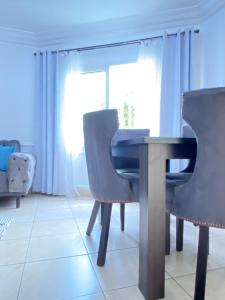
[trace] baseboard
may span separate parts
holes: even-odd
[[[81,197],[86,197],[91,198],[92,196],[91,192],[90,191],[89,187],[78,187],[78,189],[77,189],[80,196]]]

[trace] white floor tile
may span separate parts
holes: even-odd
[[[123,299],[134,300],[144,299],[137,287],[138,275],[139,204],[135,203],[126,205],[125,226],[125,232],[120,231],[120,216],[119,205],[113,205],[108,248],[105,267],[97,267],[96,262],[101,226],[97,221],[91,236],[87,237],[85,233],[90,217],[94,201],[90,198],[71,198],[47,196],[34,194],[21,199],[21,209],[15,209],[15,200],[7,201],[0,206],[0,216],[13,218],[13,222],[9,227],[0,243],[0,298],[4,294],[4,300],[70,300],[74,299],[87,300],[119,300]],[[175,218],[171,216],[171,255],[166,257],[166,300],[173,300],[179,299],[186,300],[191,299],[189,295],[193,295],[196,264],[196,259],[198,239],[198,228],[186,221],[184,227],[184,251],[178,254],[175,250]],[[210,229],[210,253],[208,266],[206,300],[220,300],[225,299],[225,290],[224,286],[225,278],[225,255],[223,250],[225,246],[225,230]],[[17,299],[17,295],[22,274],[23,263],[28,260],[25,266],[19,298]]]
[[[211,270],[207,272],[206,291],[206,295],[205,300],[224,300],[225,298],[225,283],[224,285],[225,279],[225,269],[220,269],[216,270]],[[186,276],[177,278],[176,279],[176,280],[189,294],[193,296],[194,294],[195,276],[194,274]]]
[[[72,211],[71,213],[71,209],[67,208],[53,209],[47,209],[41,208],[43,209],[38,210],[35,218],[35,222],[39,221],[48,220],[68,219],[69,219],[73,218]]]
[[[128,288],[113,290],[114,291],[105,292],[105,296],[107,300],[122,300],[126,299],[133,300],[144,300],[144,298],[139,289],[137,286],[133,286]],[[165,300],[176,300],[174,299],[190,300],[191,298],[175,281],[171,279],[167,279],[165,283]]]
[[[32,237],[44,236],[49,235],[71,234],[74,233],[79,232],[77,225],[74,219],[70,218],[72,219],[63,219],[51,220],[34,222],[32,230]]]
[[[108,244],[107,251],[114,250],[138,247],[138,243],[137,242],[132,236],[127,234],[126,232],[127,231],[123,232],[118,228],[110,228]],[[81,233],[86,247],[88,251],[88,253],[97,253],[98,251],[101,230],[100,229],[98,230],[93,230],[91,235],[89,236],[86,235],[86,231]]]
[[[138,280],[138,249],[133,248],[133,249],[120,250],[107,253],[105,266],[99,268],[96,263],[97,261],[97,255],[95,254],[90,255],[91,260],[96,272],[101,286],[104,291],[109,290],[125,287],[137,284]]]
[[[73,234],[69,234],[53,236],[48,236],[32,238],[29,245],[27,257],[27,261],[35,261],[44,259],[48,259],[64,257],[72,256],[81,255],[87,254],[87,252],[82,239],[79,232]]]
[[[39,200],[37,203],[37,211],[42,211],[44,209],[58,209],[69,208],[69,204],[66,198],[50,197],[52,198],[47,198],[43,200]]]
[[[70,299],[72,298],[69,299],[68,300],[105,300],[105,298],[103,294],[101,293],[97,293],[99,294],[94,294],[78,297],[74,298]],[[65,300],[66,300],[68,299],[62,299]]]
[[[18,265],[4,266],[0,266],[0,299],[5,300],[17,300],[17,297],[20,283],[23,269],[24,265],[20,264]]]
[[[28,240],[1,240],[0,243],[0,265],[6,265],[11,264],[24,263],[25,261],[27,251],[28,247]]]
[[[126,299],[133,300],[144,300],[144,298],[141,293],[137,286],[133,286],[131,287],[123,288],[110,291],[104,293],[106,298],[106,300],[122,300]]]
[[[11,209],[6,209],[0,210],[0,216],[7,217],[11,218],[14,222],[33,222],[36,212],[36,210],[32,208],[13,208]]]
[[[2,240],[17,239],[28,239],[30,236],[33,223],[29,222],[13,222],[12,220],[12,222],[7,229],[4,235],[3,236]]]
[[[100,288],[94,272],[90,262],[88,256],[79,256],[77,257],[69,258],[45,261],[26,264],[23,277],[19,296],[19,300],[54,300],[72,298],[89,294],[94,294],[100,292]]]
[[[166,271],[173,277],[182,276],[182,275],[195,273],[196,269],[197,257],[197,249],[195,252],[194,249],[189,245],[184,245],[184,250],[181,252],[172,251],[171,254],[166,256]],[[208,265],[208,269],[214,269],[222,266],[218,264],[219,263],[209,256]]]

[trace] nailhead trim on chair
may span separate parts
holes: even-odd
[[[184,217],[180,216],[176,216],[175,213],[174,215],[180,219],[182,219],[189,222],[194,223],[194,225],[198,225],[210,227],[222,228],[223,230],[225,227],[225,226],[220,224],[210,223],[198,221]],[[174,212],[169,212],[168,210],[168,212],[173,214],[173,213]]]

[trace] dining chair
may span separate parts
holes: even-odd
[[[139,173],[139,159],[135,158],[116,157],[112,157],[113,163],[113,165],[118,173],[122,175],[128,173]],[[118,129],[112,138],[112,142],[111,143],[112,147],[116,146],[119,141],[124,140],[137,138],[149,136],[151,130],[147,129]],[[120,214],[121,230],[124,231],[125,223],[125,203],[121,203],[120,206]]]
[[[225,88],[210,88],[184,93],[183,111],[182,112],[184,120],[191,126],[196,136],[197,144],[197,154],[194,169],[190,179],[185,183],[181,185],[173,187],[167,187],[167,197],[166,201],[167,211],[180,219],[188,221],[199,226],[199,235],[194,297],[195,300],[203,300],[205,297],[205,292],[207,265],[207,261],[209,250],[209,227],[225,228],[225,187],[224,183],[225,173],[225,137],[224,133],[225,123]]]
[[[138,175],[135,173],[127,173],[125,177],[121,174],[117,173],[116,169],[113,164],[111,141],[113,136],[118,129],[118,113],[116,109],[108,109],[84,114],[83,119],[84,142],[87,165],[89,184],[92,195],[95,200],[87,230],[87,235],[91,234],[101,204],[102,207],[102,225],[99,248],[98,252],[97,265],[102,267],[105,263],[111,215],[112,207],[112,203],[121,203],[123,204],[138,201]]]

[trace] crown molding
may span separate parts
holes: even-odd
[[[36,36],[33,32],[25,31],[14,29],[4,27],[0,27],[0,42],[10,43],[23,45],[35,47],[37,46],[37,41]]]
[[[204,1],[206,0],[201,0],[199,4],[200,9],[201,21],[203,21],[217,12],[221,9],[225,8],[225,0],[210,0]]]
[[[104,39],[104,41],[107,39],[111,41],[125,38],[126,39],[130,36],[140,38],[146,35],[150,35],[154,32],[165,30],[169,30],[171,28],[175,28],[187,26],[194,26],[198,24],[200,20],[198,10],[199,12],[198,6],[194,6],[192,7],[174,10],[170,10],[153,15],[146,14],[141,16],[140,15],[98,22],[80,25],[59,31],[46,31],[37,33],[37,39],[39,47],[50,47],[56,45],[58,46],[67,44],[73,41],[76,41],[76,46],[79,47],[92,40],[98,42]]]
[[[192,26],[197,27],[205,20],[219,10],[225,7],[225,0],[200,0],[196,5],[179,9],[173,9],[152,15],[147,14],[140,16],[140,15],[91,23],[74,26],[63,30],[39,32],[36,33],[32,32],[13,29],[0,27],[0,42],[14,43],[41,48],[58,48],[70,45],[77,47],[81,47],[89,45],[96,45],[105,41],[116,42],[129,39],[149,37],[162,32],[165,31],[169,32],[178,28],[183,28]]]

